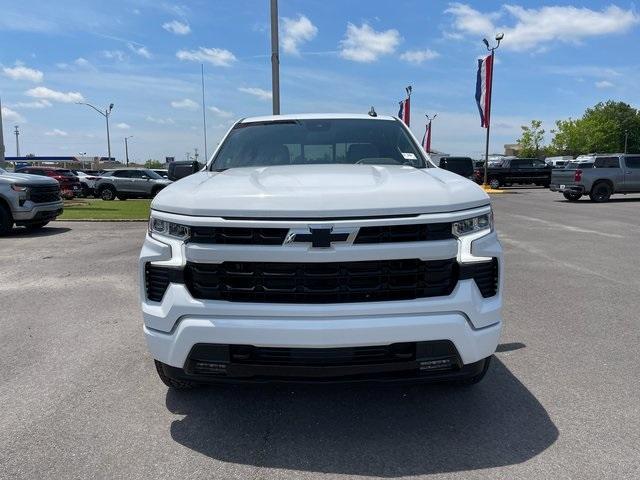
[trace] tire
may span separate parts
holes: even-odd
[[[118,194],[117,196],[118,200],[123,201],[127,200],[129,198],[126,195],[122,194]]]
[[[90,188],[87,185],[83,184],[82,185],[82,196],[86,198],[88,198],[91,192]]]
[[[483,368],[481,372],[473,376],[452,381],[452,384],[459,386],[471,386],[476,384],[483,380],[490,366],[491,360],[493,358],[493,354],[492,356],[485,358]]]
[[[601,181],[594,184],[591,189],[589,196],[592,201],[596,203],[604,203],[608,201],[613,192],[611,186],[608,182]]]
[[[43,221],[45,222],[34,223],[26,225],[26,229],[32,231],[41,229],[49,223],[49,221]]]
[[[155,197],[162,189],[163,188],[155,187],[151,192],[151,198]]]
[[[489,178],[488,182],[490,187],[493,189],[499,189],[501,185],[501,184],[500,180],[496,177],[491,177],[493,178]]]
[[[13,224],[13,219],[11,215],[7,209],[0,203],[0,236],[6,235],[12,230]]]
[[[197,383],[185,380],[179,380],[173,379],[167,376],[163,368],[164,364],[154,359],[156,370],[161,380],[167,387],[172,388],[176,390],[187,390],[192,389],[198,386]]]
[[[579,200],[582,196],[582,194],[581,193],[563,192],[563,196],[566,197],[564,198],[571,202],[575,202]]]
[[[113,201],[116,197],[116,189],[110,186],[106,186],[100,190],[100,198],[105,201]]]

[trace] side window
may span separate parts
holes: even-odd
[[[511,168],[518,169],[522,168],[526,165],[524,165],[525,161],[523,160],[511,160]]]
[[[135,178],[140,179],[148,175],[145,174],[147,173],[137,170],[132,170],[127,172],[129,174],[129,178]]]
[[[634,156],[632,157],[625,157],[625,161],[627,168],[634,169],[640,169],[640,156]]]
[[[600,157],[596,158],[594,166],[596,168],[619,168],[620,166],[618,157]]]
[[[112,176],[114,177],[121,178],[130,178],[130,172],[125,170],[120,170],[122,171],[117,171],[113,172]]]
[[[544,162],[540,161],[533,160],[532,165],[535,168],[543,168],[547,165]],[[559,164],[562,162],[558,162]]]

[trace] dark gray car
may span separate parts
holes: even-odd
[[[153,198],[160,190],[173,182],[162,177],[150,169],[124,169],[109,170],[99,177],[95,184],[94,190],[98,196],[104,200],[113,200],[117,198],[124,201],[128,198]]]

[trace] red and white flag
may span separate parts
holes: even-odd
[[[403,101],[399,102],[400,106],[398,116],[407,126],[410,126],[410,98],[412,90],[411,86],[406,87],[407,97]]]
[[[491,89],[491,83],[493,71],[493,59],[492,55],[489,55],[482,59],[478,59],[478,66],[476,88],[475,98],[479,111],[481,119],[481,127],[488,128],[490,121]]]
[[[424,149],[427,153],[430,153],[431,147],[431,121],[428,121],[426,125],[425,133],[422,140],[422,145]]]

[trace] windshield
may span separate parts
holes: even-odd
[[[397,121],[366,119],[323,119],[319,120],[290,120],[241,124],[236,125],[224,142],[214,160],[212,166],[213,171],[231,168],[284,165],[338,164],[395,165],[407,165],[419,168],[424,168],[430,166],[424,159],[418,148]]]

